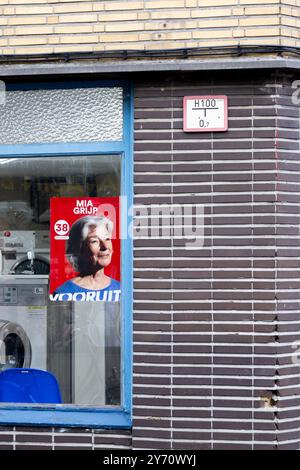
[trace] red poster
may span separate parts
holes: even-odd
[[[59,198],[55,197],[50,199],[50,235],[51,239],[50,252],[50,300],[71,301],[119,301],[121,289],[120,284],[120,246],[119,223],[119,197],[99,198]]]

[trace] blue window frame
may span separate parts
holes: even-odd
[[[34,406],[4,405],[0,404],[0,424],[80,427],[107,428],[120,428],[125,429],[131,427],[131,400],[132,378],[132,238],[123,232],[121,243],[122,257],[121,266],[123,295],[121,306],[122,310],[123,333],[122,338],[122,402],[120,407],[113,408],[86,408],[76,405]],[[0,158],[37,157],[65,157],[70,156],[93,155],[101,157],[102,154],[118,154],[122,156],[121,169],[122,173],[121,188],[121,196],[127,197],[127,207],[124,204],[121,208],[121,216],[123,220],[127,219],[129,224],[127,208],[131,206],[133,202],[133,164],[132,160],[133,126],[133,93],[131,85],[124,81],[83,81],[76,80],[65,82],[14,84],[7,84],[6,90],[26,90],[68,88],[109,87],[123,87],[123,139],[119,141],[55,143],[0,145]]]

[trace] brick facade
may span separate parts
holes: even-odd
[[[278,344],[277,375],[276,379],[278,407],[278,429],[279,449],[292,449],[299,448],[300,437],[299,418],[300,403],[299,399],[300,385],[299,348],[300,343],[299,324],[300,300],[300,261],[300,166],[299,160],[300,150],[300,105],[291,101],[291,80],[286,78],[283,82],[277,101],[277,122],[278,130],[277,153],[278,168],[276,214],[276,239],[277,243],[276,270],[276,294],[277,300]]]
[[[133,78],[135,93],[135,148],[134,155],[135,205],[148,208],[154,204],[203,204],[205,209],[205,243],[201,249],[187,248],[184,239],[136,239],[134,243],[134,289],[133,424],[132,431],[10,427],[0,428],[0,449],[34,448],[39,449],[187,449],[298,449],[300,444],[299,415],[300,370],[299,361],[299,323],[300,291],[299,252],[300,202],[299,154],[300,148],[299,105],[292,101],[292,83],[296,76],[274,73],[242,73],[213,73],[192,73]],[[204,93],[229,95],[229,130],[225,133],[182,133],[182,96]]]
[[[138,1],[114,0],[108,1],[64,0],[0,0],[0,53],[5,55],[71,52],[111,51],[116,50],[156,50],[200,47],[250,45],[283,45],[296,47],[300,45],[299,27],[299,0],[154,0]]]
[[[131,449],[131,434],[129,431],[99,430],[91,430],[78,428],[74,429],[38,427],[24,427],[2,426],[0,429],[0,450],[81,450],[125,449],[126,450]]]
[[[193,76],[169,77],[148,83],[139,83],[136,88],[135,204],[203,204],[205,208],[205,243],[203,249],[186,249],[184,240],[139,240],[135,242],[134,363],[134,400],[133,447],[176,449],[269,449],[299,448],[299,364],[295,363],[295,341],[299,339],[299,201],[299,108],[291,102],[291,80],[274,75],[250,79],[245,74],[235,78],[223,74],[212,79],[207,75],[200,80]],[[229,131],[225,133],[183,134],[182,129],[182,96],[207,93],[229,95]]]
[[[300,25],[300,5],[299,0],[282,0],[281,10],[281,30],[282,44],[293,46],[299,46],[299,39],[300,35],[299,31]]]
[[[299,229],[300,225],[300,104],[292,100],[293,80],[299,80],[299,74],[288,72],[255,71],[255,64],[250,72],[229,71],[166,73],[132,74],[127,77],[134,86],[134,186],[135,204],[148,208],[154,204],[202,204],[205,209],[205,242],[203,248],[186,247],[185,240],[173,238],[156,240],[140,238],[134,241],[133,426],[131,431],[7,426],[0,427],[0,449],[231,449],[298,449],[300,444],[299,413],[300,371],[299,363],[300,259]],[[300,0],[174,0],[116,1],[0,0],[0,55],[25,55],[19,62],[19,74],[28,54],[50,54],[64,52],[143,51],[201,47],[249,45],[300,46]],[[225,133],[183,133],[182,128],[182,98],[194,94],[226,94],[229,100],[229,130]],[[90,74],[88,78],[104,78],[100,75]],[[118,80],[121,74],[108,76]]]

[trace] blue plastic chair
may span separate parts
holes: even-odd
[[[29,403],[62,403],[61,395],[58,382],[55,376],[50,372],[38,369],[22,368],[12,368],[4,370],[0,374],[0,402]]]

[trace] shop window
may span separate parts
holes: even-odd
[[[90,85],[86,88],[75,85],[39,88],[35,87],[9,91],[4,110],[4,124],[0,132],[1,151],[0,166],[0,403],[2,422],[55,424],[120,427],[129,425],[130,397],[130,275],[130,242],[122,232],[120,221],[122,196],[130,200],[130,104],[129,95],[122,86],[100,87]],[[7,392],[4,388],[10,386],[4,372],[14,369],[27,374],[27,382],[33,370],[47,371],[56,379],[62,399],[41,402],[25,393],[25,385],[17,381],[18,394]],[[66,147],[68,142],[76,142],[76,147]],[[18,392],[24,387],[24,397]],[[112,214],[106,209],[112,207]]]

